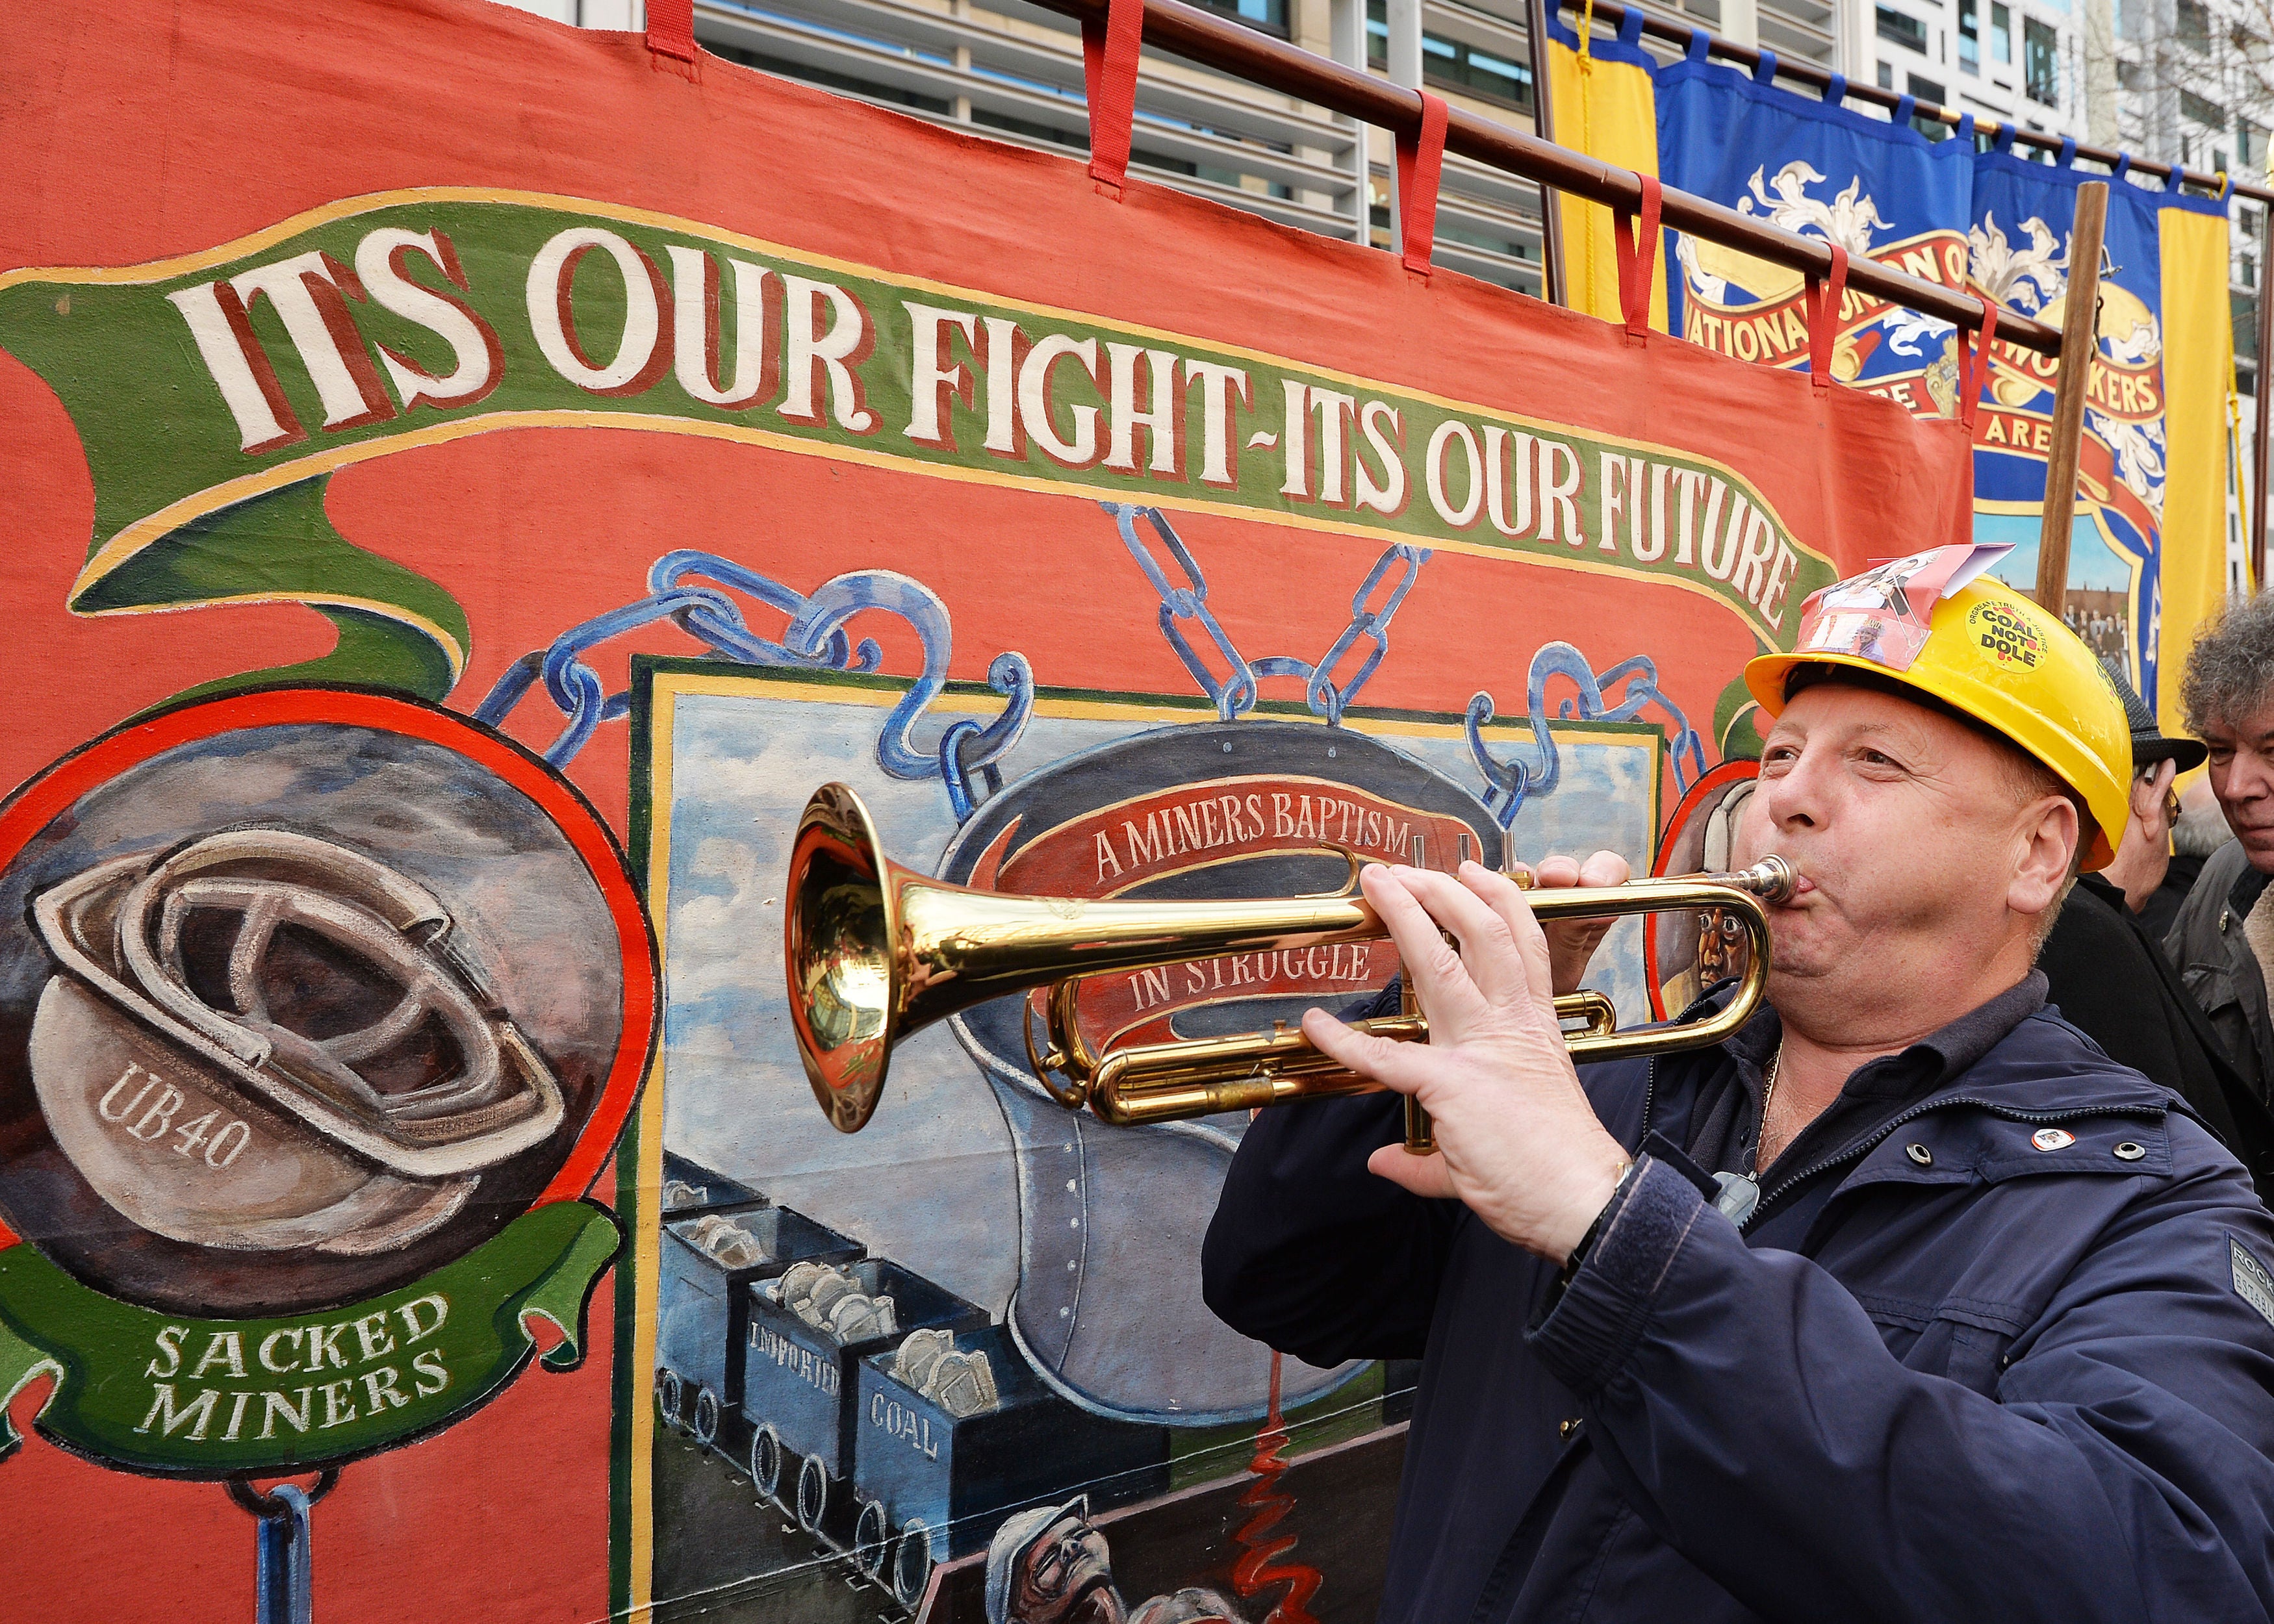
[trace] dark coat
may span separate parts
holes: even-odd
[[[1725,1049],[1586,1068],[1585,1084],[1607,1127],[1632,1149],[1660,1130],[1567,1289],[1552,1297],[1558,1270],[1496,1237],[1461,1204],[1419,1199],[1363,1170],[1367,1154],[1401,1136],[1400,1101],[1376,1094],[1261,1113],[1237,1154],[1203,1252],[1206,1299],[1232,1327],[1309,1361],[1424,1357],[1381,1616],[1391,1624],[1502,1620],[2266,1620],[2274,1611],[2274,1225],[2238,1164],[2170,1094],[2109,1060],[2059,1018],[2042,1011],[1811,1173],[1836,1185],[1817,1201],[1769,1195],[1743,1232],[1709,1204],[1679,1150],[1700,1092],[1737,1064]],[[2037,1150],[2031,1134],[2056,1124],[2074,1140]]]
[[[2164,881],[2150,895],[2137,914],[2140,922],[2159,944],[2169,934],[2186,899],[2192,890],[2207,859],[2203,856],[2175,855],[2170,858]]]
[[[2268,1100],[2270,1081],[2274,1079],[2274,1030],[2270,1030],[2268,996],[2263,973],[2245,936],[2243,926],[2268,882],[2249,862],[2240,841],[2229,841],[2209,858],[2165,945],[2187,991],[2206,1015],[2230,1060],[2260,1099]]]
[[[2228,1058],[2225,1044],[2157,943],[2125,906],[2123,893],[2097,875],[2087,874],[2077,882],[2038,958],[2037,967],[2048,977],[2050,1001],[2111,1057],[2180,1094],[2252,1173],[2263,1196],[2274,1194],[2274,1114]]]

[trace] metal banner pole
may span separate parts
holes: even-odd
[[[1527,0],[1527,21],[1535,134],[1542,140],[1552,141],[1555,139],[1550,76],[1549,21],[1554,13],[1555,0]],[[1548,303],[1568,304],[1559,194],[1543,181],[1540,185],[1542,263],[1542,296]]]
[[[2270,422],[2274,420],[2274,393],[2270,393],[2270,376],[2274,376],[2274,359],[2270,359],[2270,348],[2274,348],[2274,295],[2268,291],[2264,249],[2268,226],[2274,226],[2274,207],[2262,208],[2261,264],[2256,303],[2255,381],[2254,385],[2251,504],[2246,517],[2249,564],[2249,582],[2253,590],[2263,590],[2266,583],[2270,464]]]
[[[1410,90],[1419,91],[1423,86],[1422,0],[1385,0],[1385,69],[1391,82]],[[1394,161],[1390,167],[1390,234],[1392,252],[1404,253],[1404,201],[1399,183],[1398,166]]]
[[[2069,267],[2059,372],[2056,389],[2042,519],[2036,599],[2047,612],[2059,618],[2065,613],[2071,535],[2075,503],[2084,408],[2091,365],[2097,358],[2100,270],[2108,200],[2108,184],[2096,181],[2079,185],[2068,252]]]

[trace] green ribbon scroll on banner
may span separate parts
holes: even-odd
[[[1179,334],[832,260],[695,222],[574,198],[438,186],[339,200],[225,244],[162,262],[119,267],[28,267],[0,272],[0,345],[51,387],[75,425],[94,488],[94,530],[68,603],[77,614],[117,615],[237,603],[304,603],[339,628],[339,646],[292,677],[383,684],[442,699],[467,666],[471,639],[466,613],[444,586],[337,533],[325,512],[331,476],[379,458],[490,432],[614,430],[681,435],[1013,490],[1217,514],[1301,530],[1443,547],[1676,587],[1717,603],[1773,647],[1788,643],[1799,604],[1834,572],[1742,473],[1705,452],[1631,440]]]
[[[274,1319],[210,1320],[124,1304],[79,1283],[26,1244],[0,1252],[0,1404],[45,1373],[56,1380],[37,1422],[43,1433],[79,1452],[127,1469],[203,1477],[297,1472],[371,1454],[442,1429],[501,1392],[536,1352],[526,1322],[542,1318],[563,1336],[541,1359],[549,1369],[570,1369],[583,1358],[585,1305],[598,1277],[620,1246],[614,1215],[584,1201],[562,1201],[531,1210],[471,1253],[407,1286],[350,1304]],[[22,1442],[0,1412],[0,1456]]]

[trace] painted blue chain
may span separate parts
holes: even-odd
[[[1352,598],[1351,622],[1316,665],[1287,655],[1246,658],[1208,605],[1208,584],[1199,564],[1159,508],[1103,501],[1101,506],[1114,520],[1125,545],[1160,597],[1159,622],[1163,636],[1226,722],[1254,708],[1260,678],[1287,677],[1303,680],[1308,708],[1335,726],[1388,652],[1388,626],[1431,553],[1429,549],[1397,543],[1386,549]],[[1179,621],[1193,621],[1206,635],[1229,668],[1219,679],[1181,629]],[[1176,585],[1134,527],[1141,517],[1167,548],[1186,585]],[[1362,641],[1370,647],[1348,682],[1336,683],[1335,671]],[[1379,608],[1367,605],[1394,566],[1401,570]]]
[[[965,718],[950,725],[935,747],[920,748],[910,736],[918,716],[943,691],[952,650],[951,621],[945,605],[922,583],[892,571],[848,571],[804,595],[728,559],[684,549],[658,559],[649,573],[649,596],[586,620],[511,666],[474,712],[478,721],[499,726],[539,679],[567,721],[544,756],[552,765],[563,765],[584,748],[599,725],[627,714],[629,695],[609,693],[584,655],[602,643],[666,618],[722,658],[750,665],[868,673],[879,669],[882,651],[870,638],[853,645],[844,628],[854,615],[873,609],[897,614],[918,634],[922,648],[922,672],[888,715],[877,743],[877,760],[885,771],[902,779],[943,778],[959,821],[975,807],[975,774],[989,793],[1001,786],[997,763],[1016,744],[1031,713],[1035,684],[1026,658],[1014,652],[998,656],[989,671],[989,685],[1008,701],[1002,714],[986,726]],[[748,595],[789,617],[779,642],[756,634],[727,592],[689,582],[708,581]]]
[[[1592,673],[1583,655],[1569,643],[1555,642],[1542,646],[1534,656],[1527,679],[1527,712],[1539,756],[1536,765],[1517,758],[1503,762],[1495,757],[1480,730],[1495,717],[1495,706],[1488,693],[1478,692],[1468,705],[1464,724],[1472,757],[1488,784],[1483,798],[1502,831],[1510,828],[1528,797],[1553,793],[1560,778],[1560,758],[1545,709],[1547,681],[1557,676],[1568,679],[1579,689],[1577,703],[1567,697],[1558,706],[1559,719],[1629,721],[1653,703],[1669,718],[1675,729],[1671,751],[1678,788],[1684,792],[1706,767],[1702,742],[1680,710],[1658,689],[1655,665],[1647,656],[1631,657],[1599,673]],[[1604,689],[1626,684],[1616,703],[1607,703]]]

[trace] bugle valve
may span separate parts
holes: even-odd
[[[1076,995],[1082,978],[1216,957],[1382,939],[1388,929],[1355,891],[1292,898],[1166,902],[1026,897],[955,885],[896,863],[883,850],[864,805],[847,786],[829,783],[814,793],[797,827],[785,895],[785,957],[793,1027],[807,1076],[820,1105],[840,1132],[857,1132],[875,1113],[894,1045],[927,1025],[992,998],[1047,988],[1048,1051],[1035,1045],[1032,1016],[1024,1016],[1036,1079],[1059,1101],[1124,1125],[1163,1122],[1287,1101],[1373,1091],[1381,1086],[1335,1064],[1293,1030],[1147,1044],[1094,1053],[1078,1027]],[[1542,922],[1712,907],[1736,916],[1753,945],[1736,994],[1717,1012],[1697,1021],[1619,1033],[1608,999],[1589,991],[1557,999],[1558,1015],[1586,1023],[1566,1039],[1575,1061],[1697,1049],[1721,1041],[1749,1019],[1765,990],[1770,954],[1766,906],[1789,898],[1795,883],[1788,866],[1773,855],[1744,871],[1535,893],[1531,906]],[[1411,1013],[1359,1023],[1376,1035],[1409,1041],[1427,1039],[1427,1020]],[[1416,1126],[1409,1147],[1430,1148]]]

